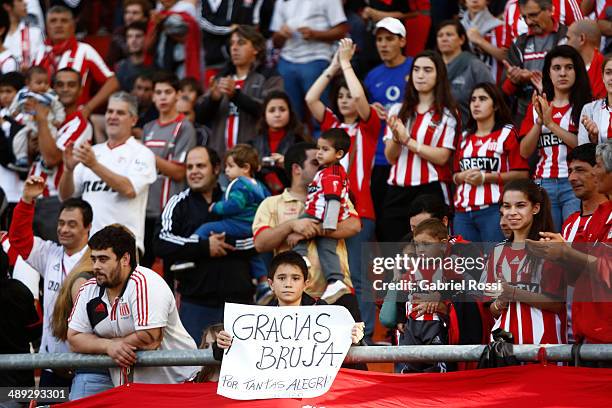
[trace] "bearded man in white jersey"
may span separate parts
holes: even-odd
[[[107,134],[109,138],[105,143],[92,146],[86,143],[73,147],[68,145],[64,151],[64,169],[59,186],[59,194],[61,201],[73,196],[81,196],[91,204],[95,214],[92,225],[92,234],[106,226],[115,223],[123,224],[135,235],[138,249],[144,252],[144,237],[145,215],[149,186],[157,179],[155,157],[151,150],[144,146],[132,136],[132,128],[138,121],[137,102],[135,97],[124,92],[117,92],[110,97],[105,117]]]
[[[95,233],[89,241],[94,277],[81,286],[69,319],[68,340],[73,352],[96,354],[108,354],[121,368],[110,368],[110,374],[115,386],[131,382],[164,384],[185,382],[200,367],[138,367],[127,370],[137,361],[135,350],[196,350],[196,344],[181,323],[172,291],[161,276],[149,269],[137,265],[134,237],[122,225],[110,225]]]

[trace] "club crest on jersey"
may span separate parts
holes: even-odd
[[[119,306],[119,313],[122,318],[126,318],[129,317],[130,311],[129,307],[127,303],[121,303]]]

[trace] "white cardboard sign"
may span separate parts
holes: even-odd
[[[232,345],[224,354],[217,391],[219,395],[240,400],[279,398],[310,398],[322,395],[329,390],[351,344],[351,331],[355,322],[346,308],[339,306],[311,306],[277,307],[244,305],[227,303],[225,306],[224,329],[233,336]]]

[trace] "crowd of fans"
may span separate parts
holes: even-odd
[[[224,303],[287,305],[336,304],[348,308],[357,323],[352,340],[372,345],[377,318],[388,328],[395,344],[488,344],[492,332],[517,344],[612,343],[612,308],[604,301],[611,294],[606,245],[611,240],[612,130],[612,57],[606,56],[612,32],[612,5],[602,0],[427,1],[260,0],[256,1],[126,0],[114,2],[122,13],[115,25],[107,11],[95,26],[111,33],[109,53],[103,56],[76,33],[91,16],[81,1],[66,1],[0,0],[0,192],[2,242],[0,304],[12,313],[0,316],[0,352],[28,353],[31,344],[42,353],[73,352],[108,354],[123,368],[107,370],[42,370],[40,386],[71,386],[72,400],[130,381],[171,383],[189,380],[197,367],[135,368],[136,350],[159,349],[227,348],[232,340],[222,327]],[[444,268],[395,271],[392,281],[459,280],[503,284],[478,296],[468,293],[419,293],[406,298],[392,289],[375,302],[364,243],[400,242],[406,255],[450,258],[460,253],[486,259],[486,265],[461,274]],[[397,372],[430,372],[461,368],[441,362],[434,364],[397,364]],[[0,372],[1,385],[33,385],[33,372]],[[589,252],[571,248],[571,242],[601,243]],[[218,375],[207,366],[193,378],[210,380]],[[301,296],[286,301],[280,286],[294,288]]]

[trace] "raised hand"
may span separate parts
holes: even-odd
[[[22,196],[23,201],[30,204],[39,196],[43,193],[45,186],[45,181],[42,177],[38,176],[31,176],[27,178],[24,184]]]
[[[340,64],[349,64],[356,50],[356,46],[350,38],[344,38],[339,41],[338,53]]]

